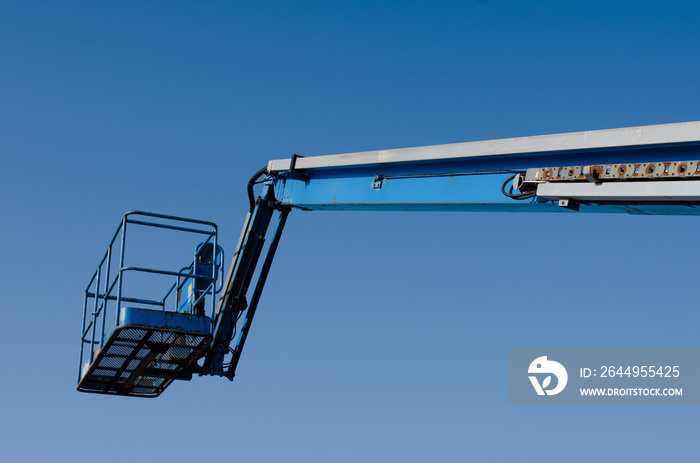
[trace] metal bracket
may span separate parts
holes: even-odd
[[[569,199],[560,199],[557,204],[561,207],[575,211],[579,211],[579,208],[580,204],[576,201]]]
[[[592,183],[598,183],[598,177],[600,173],[600,171],[598,167],[597,166],[592,168],[592,166],[584,166],[582,169],[582,174],[586,180]]]
[[[385,178],[383,175],[376,175],[372,183],[372,188],[377,189],[381,189],[383,185]]]
[[[296,169],[296,163],[297,159],[304,157],[296,154],[293,154],[291,158],[290,164],[290,168],[287,174],[288,179],[289,178],[301,180],[305,182],[309,181],[310,177],[306,173],[305,171]]]

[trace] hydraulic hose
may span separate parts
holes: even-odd
[[[247,190],[249,199],[250,207],[250,212],[252,213],[255,207],[255,198],[253,190],[253,186],[258,178],[262,176],[267,170],[267,165],[256,172],[250,179],[247,186]]]

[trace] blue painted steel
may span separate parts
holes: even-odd
[[[110,276],[111,268],[111,246],[107,251],[106,257],[107,261],[107,267],[105,280],[104,287],[104,292],[107,293],[109,289],[108,288]],[[102,317],[102,325],[101,334],[100,345],[104,345],[105,333],[105,329],[106,317]]]
[[[122,308],[119,312],[119,325],[111,328],[105,344],[95,352],[91,362],[87,362],[83,365],[77,387],[79,391],[108,394],[114,394],[147,397],[156,397],[176,379],[185,380],[191,379],[195,364],[209,344],[212,323],[210,317],[139,308]]]
[[[127,219],[129,212],[123,216],[121,230],[121,243],[119,257],[119,269],[116,280],[117,286],[117,301],[116,305],[117,311],[121,307],[122,303],[123,274],[124,270],[124,263],[125,255],[124,255],[126,243]],[[110,252],[112,245],[111,243],[108,250],[108,254]],[[118,318],[115,325],[118,326]],[[99,298],[99,294],[95,297]],[[104,302],[108,302],[106,298]]]
[[[94,302],[94,306],[93,319],[90,326],[92,327],[91,333],[90,348],[90,358],[93,358],[95,344],[96,318],[101,312],[103,307],[101,306],[98,307],[99,299],[95,298]],[[100,284],[101,268],[98,268],[97,273],[96,287],[99,288]]]
[[[340,176],[333,178],[313,177],[309,182],[292,179],[282,179],[278,184],[278,195],[283,203],[311,210],[355,210],[359,209],[408,210],[456,209],[462,207],[474,208],[487,203],[507,203],[499,188],[510,175],[506,173],[495,175],[428,177],[400,177],[384,176],[380,188],[373,187],[375,175],[365,176]]]
[[[263,187],[263,191],[253,211],[249,213],[241,238],[233,258],[216,313],[214,331],[211,350],[204,362],[204,368],[209,374],[223,376],[226,372],[224,365],[224,357],[230,350],[230,343],[233,338],[237,323],[242,314],[248,307],[246,296],[257,265],[258,260],[262,251],[268,226],[275,209],[272,185],[268,182]]]
[[[182,333],[197,332],[202,344],[210,339],[212,326],[211,318],[204,316],[205,296],[209,296],[210,313],[213,317],[219,276],[222,272],[220,264],[223,252],[218,245],[218,229],[215,223],[184,218],[141,212],[130,212],[125,214],[85,291],[82,327],[79,375],[78,382],[86,380],[80,376],[86,372],[101,371],[99,380],[111,385],[104,391],[83,385],[78,389],[89,392],[121,393],[132,394],[126,386],[120,384],[118,392],[115,388],[118,381],[103,373],[111,367],[97,367],[95,361],[115,362],[103,357],[110,354],[102,352],[106,345],[118,347],[122,341],[115,341],[115,337],[128,335],[119,329],[126,325],[147,327],[147,339],[155,339],[153,332],[169,332],[175,329]],[[125,266],[125,251],[127,244],[127,225],[168,229],[181,233],[205,235],[207,239],[196,248],[192,263],[180,271],[131,266]],[[161,297],[133,297],[124,282],[124,277],[127,272],[137,275],[154,274],[172,277],[174,281]],[[193,281],[194,293],[186,314],[166,310],[166,304],[177,311],[178,303],[174,299],[174,290],[180,281]],[[111,263],[119,237],[119,263],[116,275],[112,276]],[[183,379],[181,370],[174,370],[171,375],[159,371],[160,378]],[[172,381],[159,381],[158,394]],[[143,307],[124,309],[122,303],[138,304]],[[106,334],[105,327],[109,320],[113,324]],[[194,326],[182,320],[196,320]],[[142,284],[135,284],[135,288],[140,292]],[[146,310],[155,306],[160,310]],[[134,352],[134,359],[138,359],[138,353]],[[146,387],[139,382],[141,390]],[[184,368],[185,364],[177,363]]]
[[[307,183],[300,180],[279,178],[276,185],[282,196],[281,203],[307,210],[317,210],[434,211],[503,212],[551,212],[570,213],[574,211],[558,206],[557,202],[534,199],[518,201],[505,197],[501,192],[501,186],[510,174],[500,175],[399,178],[386,177],[379,189],[372,188],[374,177],[356,177],[329,179],[314,179]],[[700,205],[636,204],[628,202],[612,202],[602,205],[581,205],[579,212],[604,213],[621,213],[659,215],[700,215]]]
[[[265,283],[268,274],[290,210],[284,208],[280,213],[270,246],[268,250],[262,267],[247,311],[240,329],[240,334],[232,353],[232,357],[228,369],[225,373],[228,378],[233,380],[237,366],[251,326]]]
[[[447,211],[572,212],[552,202],[540,199],[521,201],[510,199],[502,194],[501,185],[514,173],[537,167],[601,164],[609,163],[654,162],[700,159],[700,147],[693,145],[671,146],[663,147],[604,150],[562,153],[558,155],[496,156],[485,158],[469,158],[438,162],[410,162],[363,167],[312,169],[304,171],[305,179],[283,173],[274,174],[275,194],[282,204],[308,210],[380,210],[419,211],[438,210]],[[611,203],[603,205],[581,206],[581,212],[614,212],[656,214],[699,214],[698,209],[692,206],[651,206],[626,203]]]
[[[169,331],[188,332],[195,332],[210,335],[212,331],[212,319],[206,316],[200,316],[175,312],[165,312],[160,310],[146,309],[130,307],[122,307],[119,312],[119,325],[132,325],[136,326],[156,328]]]
[[[209,287],[216,278],[219,272],[223,251],[219,246],[215,257],[213,251],[215,243],[205,242],[199,244],[196,249],[193,262],[187,267],[180,270],[183,275],[182,279],[178,279],[177,289],[178,293],[178,304],[177,311],[184,313],[196,313],[203,314],[203,301]]]

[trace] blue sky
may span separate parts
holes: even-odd
[[[225,249],[233,251],[247,209],[245,185],[251,174],[272,159],[552,133],[700,120],[698,2],[417,1],[349,2],[32,2],[0,1],[0,171],[3,313],[0,441],[6,461],[84,459],[189,461],[194,458],[287,461],[697,461],[697,407],[585,406],[528,407],[507,405],[507,349],[515,347],[696,347],[700,315],[694,298],[696,218],[526,214],[295,212],[291,215],[234,383],[209,377],[174,384],[156,401],[76,393],[75,389],[83,290],[123,212],[139,209],[211,220],[219,224]]]

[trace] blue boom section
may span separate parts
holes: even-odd
[[[262,193],[249,212],[226,280],[223,285],[223,290],[216,313],[212,345],[203,364],[203,371],[212,375],[225,376],[232,380],[254,316],[278,244],[289,212],[289,208],[280,206],[275,199],[271,182],[265,182]],[[271,243],[267,248],[262,268],[257,272],[258,261],[262,253],[268,228],[275,211],[279,211],[279,217]],[[254,276],[257,276],[255,288],[249,302],[246,297]],[[233,349],[229,346],[237,333],[239,338]],[[233,355],[227,364],[223,359],[228,352]],[[242,318],[240,331],[236,333],[237,325]]]
[[[502,193],[502,186],[514,173],[523,172],[529,168],[578,165],[675,161],[687,159],[700,159],[700,146],[689,144],[675,145],[587,151],[562,152],[533,156],[506,156],[482,158],[456,159],[443,162],[410,162],[354,167],[309,169],[290,173],[278,172],[274,174],[275,194],[282,204],[306,210],[462,211],[535,212],[572,212],[559,206],[557,202],[536,197],[526,201],[513,200]],[[675,205],[624,201],[609,201],[581,205],[580,211],[601,213],[616,212],[639,214],[667,214],[697,215],[700,211],[692,204]]]

